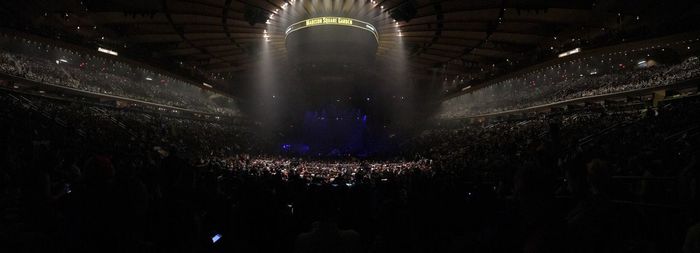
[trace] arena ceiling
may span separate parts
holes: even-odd
[[[609,1],[562,0],[386,0],[279,0],[150,0],[130,1],[108,0],[11,0],[0,2],[2,20],[7,27],[94,46],[103,45],[143,61],[161,64],[165,68],[176,66],[210,80],[232,78],[250,71],[257,59],[254,53],[269,26],[265,21],[291,5],[302,6],[304,12],[288,19],[298,19],[331,12],[350,16],[363,12],[375,25],[383,36],[397,36],[396,29],[400,30],[411,72],[418,77],[435,76],[436,72],[446,77],[462,76],[472,79],[484,78],[485,73],[500,73],[550,58],[561,52],[577,47],[596,47],[668,33],[688,30],[698,13],[697,4],[693,1],[616,0]],[[282,51],[279,56],[282,61],[284,56]]]

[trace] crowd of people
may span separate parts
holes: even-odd
[[[91,54],[52,46],[20,38],[15,38],[5,35],[0,38],[0,43],[3,49],[0,53],[0,72],[9,75],[19,77],[46,84],[57,85],[95,93],[119,96],[144,101],[204,112],[234,116],[240,114],[234,99],[220,94],[205,90],[190,83],[122,62]]]
[[[700,77],[700,62],[697,56],[690,56],[680,62],[660,63],[650,58],[649,55],[658,53],[659,49],[640,50],[630,55],[626,53],[609,56],[588,57],[559,64],[494,83],[485,87],[443,102],[440,118],[458,118],[525,108],[564,101],[571,99],[602,95],[668,85],[695,78]],[[634,59],[642,59],[639,63]]]
[[[294,251],[301,252],[339,251],[348,252],[452,252],[468,250],[478,252],[663,252],[692,251],[695,237],[684,238],[687,229],[697,221],[698,154],[700,99],[693,97],[665,102],[657,108],[639,107],[606,108],[593,105],[581,109],[522,118],[469,123],[441,121],[403,145],[401,156],[373,160],[296,158],[271,155],[247,126],[224,121],[191,119],[126,108],[116,108],[4,91],[0,94],[1,145],[0,170],[0,241],[9,251],[134,252],[219,252],[223,251],[264,252]]]
[[[591,104],[523,116],[468,120],[452,118],[525,107],[577,98],[673,84],[699,76],[700,62],[696,56],[671,64],[644,62],[645,66],[624,67],[611,58],[595,66],[585,65],[592,57],[507,80],[446,102],[443,114],[422,132],[404,141],[393,155],[368,159],[328,157],[293,157],[269,149],[277,145],[255,133],[259,123],[238,121],[229,117],[201,118],[165,113],[145,107],[120,107],[77,99],[21,91],[5,87],[0,92],[0,252],[10,252],[462,252],[699,252],[700,211],[700,96],[692,95],[658,101],[658,105],[636,101],[615,105]],[[180,81],[121,63],[31,42],[19,45],[6,36],[0,44],[8,45],[0,55],[0,72],[39,82],[220,114],[237,115],[234,102]],[[38,57],[40,51],[58,58]],[[613,67],[602,71],[600,65]]]
[[[254,174],[267,174],[280,175],[282,180],[286,181],[293,177],[298,177],[314,183],[327,184],[341,184],[352,185],[357,181],[368,179],[376,178],[388,180],[387,177],[397,175],[401,175],[414,170],[428,171],[430,168],[430,161],[426,160],[412,161],[391,161],[371,162],[355,160],[344,160],[322,161],[313,160],[305,161],[304,159],[275,157],[261,157],[260,156],[242,160],[238,159],[233,159],[233,163],[229,162],[227,167],[231,169],[242,170],[250,172]]]

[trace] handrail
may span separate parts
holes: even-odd
[[[676,181],[678,177],[662,177],[644,176],[611,176],[612,179],[625,180],[642,180],[661,181]]]
[[[184,111],[192,113],[208,115],[213,116],[221,116],[230,117],[229,115],[217,114],[209,113],[196,110],[162,104],[131,98],[116,95],[106,94],[95,92],[88,91],[80,89],[57,84],[54,84],[32,80],[27,78],[4,73],[0,73],[0,77],[6,77],[4,78],[14,79],[14,81],[27,82],[39,85],[48,86],[55,88],[63,89],[68,90],[79,93],[95,96],[121,100],[154,106],[161,107],[174,110]]]
[[[664,141],[669,141],[669,140],[682,135],[686,133],[690,132],[697,129],[700,129],[700,125],[694,125],[679,131],[668,136],[664,138]]]
[[[663,204],[655,203],[641,202],[625,200],[609,200],[610,203],[622,205],[631,205],[635,206],[652,207],[658,208],[675,209],[680,209],[684,207],[680,205],[675,205]],[[573,199],[573,196],[567,195],[558,195],[560,196],[555,196],[556,199]]]
[[[694,85],[698,85],[697,81],[700,81],[699,77],[694,78],[670,84],[625,91],[603,94],[576,98],[550,103],[517,109],[514,109],[497,112],[451,118],[449,120],[469,119],[490,117],[507,115],[511,114],[528,112],[533,111],[572,104],[575,104],[584,102],[588,102],[592,100],[599,100],[619,97],[629,95],[634,95],[672,88],[680,88],[689,87]]]
[[[151,109],[131,107],[132,108],[117,108],[111,105],[102,104],[94,102],[76,100],[63,97],[46,96],[46,94],[36,94],[27,92],[20,90],[16,90],[10,89],[0,86],[0,91],[8,92],[7,93],[9,96],[14,97],[13,93],[19,94],[22,99],[28,100],[23,96],[39,97],[52,100],[56,100],[65,102],[78,103],[88,106],[103,108],[109,110],[119,109],[121,110],[136,111],[141,113],[152,114],[163,114],[163,112]],[[216,120],[208,118],[193,116],[188,116],[188,114],[167,114],[166,117],[194,120],[212,122],[220,122],[218,119],[243,120],[243,118],[226,116],[223,116]]]
[[[659,47],[664,44],[668,44],[682,40],[697,39],[700,34],[696,31],[691,32],[675,34],[657,38],[651,38],[643,40],[623,43],[588,49],[584,48],[583,52],[562,58],[551,58],[539,63],[534,64],[481,82],[470,86],[474,87],[486,87],[500,81],[526,74],[530,72],[546,68],[554,65],[594,56],[619,51],[638,50],[651,47]],[[471,89],[467,91],[458,91],[447,95],[442,98],[443,101],[466,94],[478,89]]]
[[[578,145],[582,145],[586,144],[592,140],[590,139],[592,139],[596,137],[602,136],[606,134],[615,128],[624,124],[626,122],[619,122],[599,131],[599,132],[591,134],[580,139],[579,138]]]

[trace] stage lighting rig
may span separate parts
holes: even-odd
[[[397,21],[403,21],[408,22],[413,18],[414,18],[417,12],[415,1],[416,0],[406,0],[395,8],[390,11],[389,13],[392,18]]]
[[[245,6],[244,15],[244,19],[252,26],[256,24],[257,23],[264,23],[267,21],[268,17],[267,13],[261,8],[253,5],[246,4]]]

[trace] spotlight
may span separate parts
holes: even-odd
[[[244,12],[244,19],[252,26],[258,23],[265,23],[269,20],[264,10],[258,7],[246,4]],[[270,18],[273,17],[271,13]]]
[[[417,12],[415,1],[416,0],[407,0],[395,8],[390,11],[389,10],[390,15],[394,20],[399,21],[403,21],[407,22],[414,18]]]

